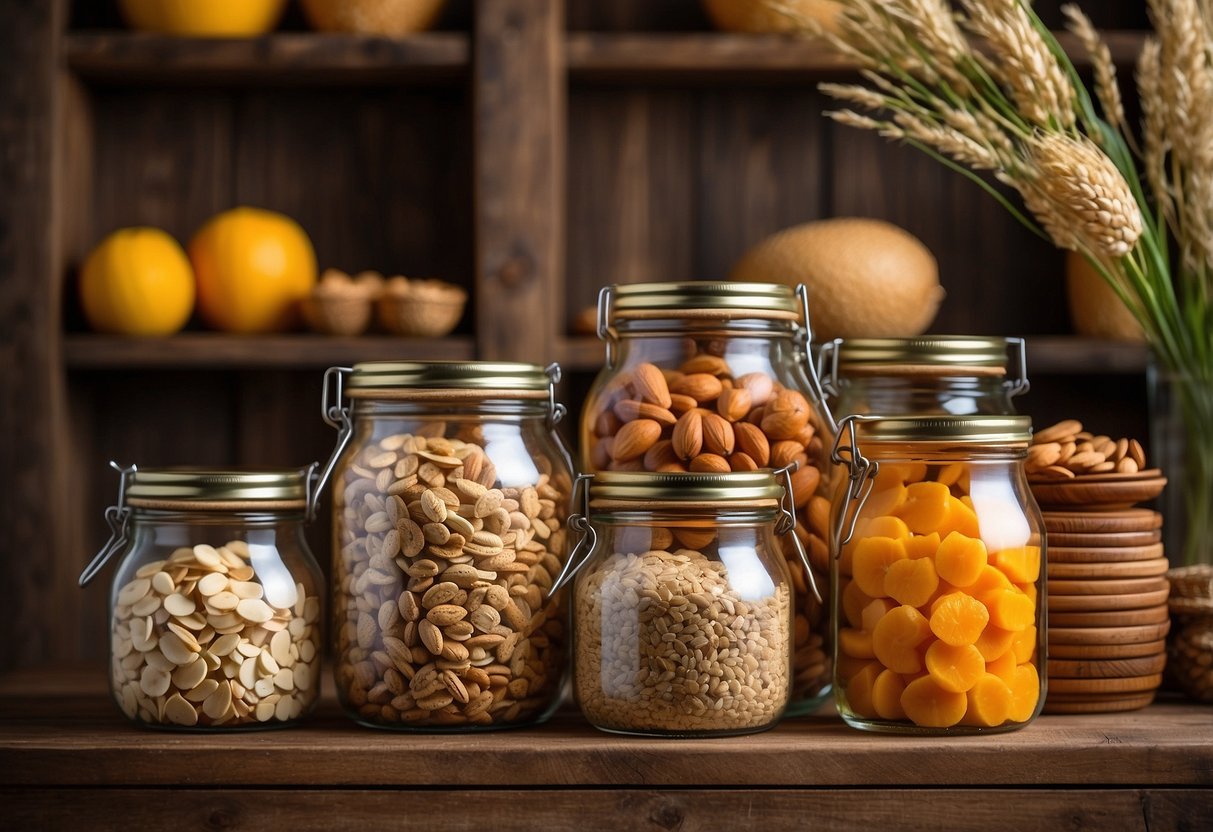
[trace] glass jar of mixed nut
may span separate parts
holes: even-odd
[[[110,597],[111,684],[116,703],[131,720],[147,726],[193,730],[277,727],[295,722],[314,707],[320,688],[322,576],[302,534],[310,497],[311,469],[282,471],[175,469],[134,469],[123,469],[118,503],[106,512],[114,536],[81,577],[82,586],[115,554],[120,557]]]
[[[798,465],[794,478],[798,537],[809,553],[819,584],[828,582],[827,516],[829,512],[828,449],[833,437],[832,426],[808,351],[808,312],[805,291],[773,284],[692,282],[620,285],[604,288],[599,297],[599,337],[607,343],[607,362],[592,386],[583,411],[580,436],[584,471],[723,473]],[[790,715],[815,709],[828,695],[830,676],[826,639],[829,616],[812,594],[791,550],[784,546],[794,584],[794,669]]]
[[[1045,694],[1045,586],[1043,522],[1023,471],[1031,428],[1030,418],[975,415],[891,418],[850,416],[842,420],[834,461],[849,465],[850,479],[840,479],[836,504],[832,594],[835,612],[835,694],[840,714],[850,726],[873,731],[956,734],[1005,731],[1023,727],[1040,713]]]
[[[1029,390],[1024,339],[1018,338],[971,336],[925,335],[907,338],[837,339],[822,345],[819,355],[821,385],[831,400],[831,409],[837,418],[853,414],[909,415],[950,414],[1014,415],[1013,399]]]
[[[777,541],[777,529],[791,536],[793,517],[788,495],[771,471],[719,474],[598,473],[588,486],[586,514],[575,525],[587,533],[561,582],[574,579],[574,682],[577,701],[586,718],[599,729],[622,733],[673,736],[701,736],[751,733],[771,727],[782,717],[792,692],[793,590],[788,564]]]
[[[548,717],[558,702],[564,678],[568,614],[562,596],[552,596],[553,581],[564,565],[573,464],[553,428],[565,410],[553,400],[559,369],[520,364],[477,362],[374,362],[328,371],[324,415],[342,431],[333,471],[333,631],[337,690],[342,706],[356,720],[369,726],[421,730],[471,730],[535,723]]]

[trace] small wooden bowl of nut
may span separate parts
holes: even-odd
[[[381,326],[393,334],[416,337],[439,337],[449,334],[461,319],[467,299],[467,292],[459,286],[437,279],[413,279],[397,276],[388,280],[378,302],[378,319]]]
[[[364,272],[354,277],[336,269],[327,269],[312,292],[302,303],[303,316],[311,330],[324,334],[338,336],[353,336],[363,333],[370,324],[374,302],[382,292],[383,281],[381,276],[374,272]]]
[[[1025,466],[1035,498],[1042,507],[1086,507],[1104,509],[1127,507],[1157,497],[1168,482],[1159,469],[1148,469],[1144,450],[1138,440],[1127,438],[1116,439],[1084,430],[1080,421],[1070,419],[1040,430],[1034,435]]]

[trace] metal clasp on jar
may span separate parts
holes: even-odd
[[[803,319],[803,326],[799,331],[797,337],[802,343],[798,343],[798,348],[803,351],[804,369],[813,394],[831,432],[837,435],[838,427],[831,410],[821,380],[817,365],[812,356],[812,329],[809,310],[807,287],[803,284],[797,284],[795,294],[800,303]]]
[[[847,466],[849,470],[849,483],[838,517],[838,523],[831,529],[832,543],[832,558],[840,558],[842,547],[852,540],[858,519],[859,513],[875,485],[875,477],[879,470],[879,463],[870,460],[864,456],[859,448],[855,424],[866,421],[873,421],[881,417],[850,415],[842,420],[831,451],[831,460],[834,464]],[[841,444],[845,434],[850,444]]]
[[[322,417],[326,424],[338,430],[337,441],[333,451],[317,476],[309,470],[309,484],[315,475],[315,486],[308,489],[307,516],[309,520],[314,519],[319,496],[330,480],[340,458],[348,447],[353,435],[353,424],[350,408],[343,402],[345,381],[352,372],[352,368],[335,366],[327,369],[323,378],[321,410]]]
[[[127,543],[128,527],[131,510],[126,504],[126,492],[131,479],[137,470],[136,464],[125,468],[115,461],[111,460],[109,466],[120,473],[118,497],[116,503],[105,510],[105,518],[111,533],[110,538],[84,569],[78,579],[79,586],[84,587],[96,576],[112,556],[125,547]]]
[[[576,506],[578,491],[581,495],[581,510],[568,518],[568,528],[581,533],[560,572],[556,577],[549,592],[549,598],[571,580],[588,559],[597,544],[597,533],[589,522],[589,484],[595,475],[591,474],[578,474],[574,480],[570,503]]]

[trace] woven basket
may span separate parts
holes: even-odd
[[[461,319],[467,298],[466,291],[455,285],[438,281],[402,281],[393,278],[388,289],[378,300],[378,321],[384,329],[394,334],[413,337],[439,337],[449,334]]]
[[[302,6],[311,25],[319,31],[336,32],[349,32],[397,37],[425,30],[431,26],[440,14],[445,4],[445,0],[302,0]]]
[[[1172,589],[1169,605],[1176,624],[1168,644],[1168,674],[1189,697],[1201,702],[1213,702],[1213,565],[1198,565],[1172,569],[1167,573]]]
[[[336,336],[352,336],[361,334],[367,329],[371,321],[373,306],[373,298],[369,295],[361,297],[314,295],[303,299],[301,306],[304,319],[310,328],[318,333]]]

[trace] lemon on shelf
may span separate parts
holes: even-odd
[[[296,323],[300,302],[309,295],[317,278],[316,256],[308,235],[294,220],[277,212],[247,207],[240,207],[222,213],[209,220],[195,235],[188,248],[197,278],[199,311],[206,322],[214,328],[230,332],[252,334],[284,331]]]
[[[190,37],[250,37],[267,33],[276,25],[286,4],[286,0],[120,0],[120,7],[124,17],[133,28],[151,32]]]
[[[85,261],[80,274],[80,298],[84,314],[92,327],[100,332],[139,336],[165,336],[179,331],[190,317],[195,302],[195,278],[188,258],[178,242],[163,230],[149,227],[135,227],[116,230],[95,247]]]

